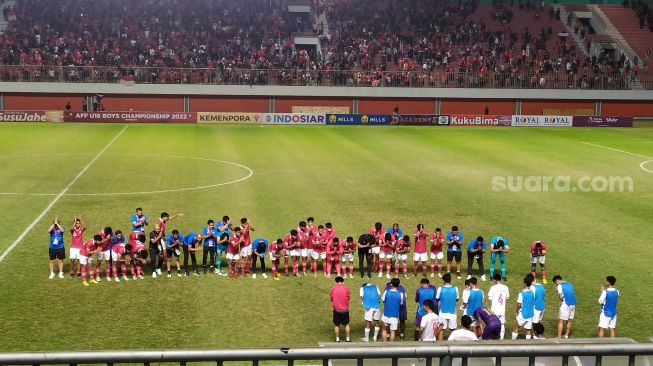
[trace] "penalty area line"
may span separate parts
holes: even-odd
[[[0,256],[0,262],[2,262],[33,228],[66,193],[79,179],[99,158],[123,133],[128,127],[126,124],[95,156],[71,181],[61,192],[57,194],[53,200],[48,205],[17,238]]]

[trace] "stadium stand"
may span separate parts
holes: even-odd
[[[81,0],[62,0],[54,6],[47,0],[15,0],[15,4],[2,10],[8,23],[0,41],[1,76],[3,80],[19,81],[116,82],[129,73],[140,83],[321,85],[443,87],[630,89],[633,69],[609,55],[587,56],[572,37],[558,36],[566,30],[558,11],[542,2],[495,0],[492,4],[475,0],[428,2],[413,0],[305,0],[301,1],[263,0],[228,1],[224,0],[157,1],[134,2],[123,0],[90,4]],[[299,35],[319,38],[319,47],[298,47],[294,37]],[[289,12],[288,5],[304,5],[312,8],[310,13]]]

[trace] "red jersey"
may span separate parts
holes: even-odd
[[[120,244],[115,244],[117,245],[113,245],[111,250],[114,254],[112,257],[115,259],[123,258],[121,257],[126,254],[126,250],[124,245]]]
[[[163,237],[165,237],[165,234],[166,224],[161,217],[157,221],[157,223],[159,226],[162,233]]]
[[[300,249],[308,248],[307,247],[309,240],[310,230],[307,226],[303,229],[299,227],[296,228],[296,229],[299,235],[297,236],[299,237]]]
[[[375,247],[381,245],[385,239],[385,233],[383,230],[375,231],[377,230],[373,227],[370,231],[370,234],[374,236],[376,240],[372,247]]]
[[[251,245],[251,237],[250,230],[249,226],[240,225],[241,233],[241,237],[243,240],[243,247],[245,247]]]
[[[277,243],[275,240],[271,245],[269,250],[275,256],[281,256],[283,255],[283,251],[285,248],[283,241],[281,244],[277,244]]]
[[[424,231],[420,233],[417,229],[414,233],[415,241],[414,252],[417,253],[426,253],[427,246],[426,245],[426,239],[428,234]]]
[[[240,252],[242,241],[242,237],[237,237],[236,235],[232,235],[229,239],[229,244],[227,249],[227,253],[234,255],[239,254]]]
[[[531,255],[534,256],[541,256],[546,254],[546,245],[544,242],[540,241],[536,241],[532,243],[531,244]],[[538,243],[540,244],[540,248],[538,250]]]
[[[327,235],[324,231],[321,235],[318,231],[315,236],[313,242],[313,251],[318,253],[322,253],[326,251],[327,241]]]
[[[327,242],[334,239],[336,236],[336,230],[332,228],[330,229],[325,229],[324,231],[326,235],[326,240]]]
[[[340,243],[334,243],[333,241],[329,241],[327,245],[326,252],[328,257],[332,258],[337,257],[337,256],[342,254],[342,249]]]
[[[109,250],[110,243],[111,239],[111,235],[105,235],[104,230],[100,230],[98,233],[98,235],[99,235],[103,238],[100,244],[101,251],[105,251]]]
[[[405,243],[403,239],[396,242],[396,250],[397,254],[405,254],[409,253],[410,249],[410,241],[406,242]]]
[[[287,250],[296,250],[301,248],[300,237],[299,235],[293,239],[290,233],[289,233],[287,234],[286,234],[283,241],[284,245]]]
[[[356,249],[356,242],[353,241],[350,243],[346,241],[342,243],[341,242],[343,250],[343,254],[353,254]]]
[[[88,257],[90,252],[94,252],[98,247],[95,243],[94,239],[89,239],[84,243],[80,249],[80,255],[86,257]]]
[[[384,253],[389,254],[393,253],[396,241],[391,239],[391,240],[388,241],[384,240],[381,245],[380,248],[380,250]]]
[[[70,248],[80,249],[82,247],[83,243],[83,234],[85,230],[85,228],[76,228],[74,227],[70,229],[71,235],[71,241]]]
[[[443,236],[441,232],[439,234],[435,232],[430,236],[431,244],[430,251],[435,254],[440,253],[442,252],[443,242]]]

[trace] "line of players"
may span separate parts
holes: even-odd
[[[465,281],[460,309],[464,314],[461,319],[462,329],[457,329],[457,304],[460,298],[458,288],[451,283],[451,274],[447,273],[442,276],[443,285],[437,288],[431,284],[427,278],[423,278],[413,300],[417,303],[414,339],[425,341],[443,340],[445,330],[450,330],[448,340],[504,339],[506,318],[506,303],[510,296],[509,288],[502,283],[500,274],[493,275],[493,284],[489,290],[486,297],[482,289],[478,288],[478,282],[475,276]],[[377,285],[370,283],[363,284],[359,291],[364,310],[365,332],[362,341],[377,341],[381,329],[381,340],[394,340],[398,329],[403,340],[404,336],[406,315],[406,291],[397,277],[393,279],[387,284],[382,296]],[[512,339],[518,339],[520,328],[525,330],[527,339],[542,337],[544,329],[541,323],[545,308],[545,290],[543,285],[537,282],[532,274],[527,274],[523,280],[523,287],[518,294],[514,325],[512,331]],[[561,303],[558,313],[557,338],[569,338],[575,313],[576,299],[573,284],[564,280],[559,274],[553,278]],[[598,301],[602,306],[599,318],[599,337],[604,337],[604,329],[609,329],[611,338],[615,336],[615,332],[619,292],[614,286],[617,279],[612,276],[607,276]],[[351,341],[348,325],[348,311],[338,299],[338,286],[343,286],[344,279],[338,276],[331,296],[334,307],[333,321],[336,328],[336,341],[339,341],[339,326],[346,326],[347,341]],[[490,300],[490,307],[485,306],[484,299]],[[383,312],[379,311],[383,302]]]

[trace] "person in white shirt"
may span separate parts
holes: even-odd
[[[467,315],[463,315],[461,319],[462,328],[456,330],[451,333],[448,339],[450,341],[463,341],[478,340],[476,334],[470,330],[472,322],[472,318]]]
[[[434,313],[435,306],[432,300],[426,299],[422,306],[424,310],[428,314],[422,316],[420,324],[420,335],[419,339],[422,341],[431,341],[442,340],[443,334],[443,324],[438,315]]]
[[[496,273],[493,277],[494,284],[488,292],[487,296],[491,303],[491,309],[494,314],[499,318],[501,322],[501,326],[500,339],[503,340],[505,333],[505,324],[506,302],[509,297],[509,288],[501,282],[502,279],[500,274]]]

